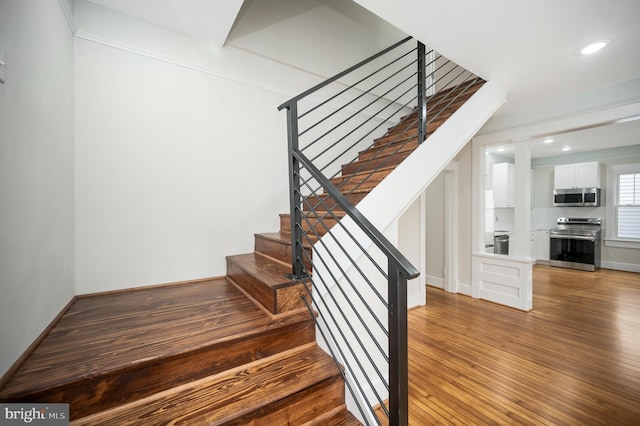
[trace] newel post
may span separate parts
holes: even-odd
[[[418,68],[417,73],[418,83],[417,81],[418,121],[418,143],[421,144],[426,138],[426,120],[427,112],[426,89],[426,62],[425,45],[418,41],[417,52],[418,56],[417,63]]]
[[[390,425],[404,426],[408,425],[408,340],[407,291],[407,278],[401,274],[397,264],[390,259],[388,266],[389,287],[388,291],[389,317],[389,393],[389,416]]]
[[[302,235],[301,222],[301,204],[302,202],[300,188],[300,165],[294,153],[298,151],[298,120],[297,103],[294,102],[286,106],[287,112],[288,148],[289,177],[290,197],[291,246],[292,272],[293,279],[300,278],[304,275]]]

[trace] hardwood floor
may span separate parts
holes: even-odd
[[[534,267],[534,309],[528,313],[432,288],[427,289],[427,305],[409,312],[410,425],[448,424],[473,425],[495,424],[556,425],[640,425],[640,274],[608,270],[585,272],[538,265]]]

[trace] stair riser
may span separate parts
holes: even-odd
[[[307,218],[308,219],[303,218],[301,223],[303,231],[310,234],[312,236],[320,236],[324,235],[328,232],[326,228],[330,229],[338,222],[331,217],[327,217],[322,219],[322,224],[314,217],[312,216]],[[290,219],[288,215],[280,217],[280,232],[291,232],[291,224]]]
[[[331,379],[326,380],[311,387],[260,409],[247,414],[232,421],[223,423],[227,426],[264,425],[299,425],[312,420],[320,413],[329,411],[343,403],[344,399],[344,383],[341,376],[336,376]]]
[[[418,142],[416,137],[414,139],[388,145],[366,151],[361,153],[359,157],[359,161],[363,161],[367,160],[371,158],[378,157],[395,154],[395,153],[410,152],[414,151],[418,146]]]
[[[334,178],[332,180],[333,184],[340,189],[342,189],[347,185],[351,184],[355,184],[372,181],[380,182],[394,170],[394,168],[388,168],[380,170],[373,172],[369,171],[358,174]]]
[[[459,96],[453,101],[454,96],[448,95],[446,99],[439,97],[436,99],[429,99],[427,106],[427,120],[430,121],[432,117],[437,116],[437,120],[443,121],[451,115],[475,93],[476,89],[472,89]],[[417,128],[417,111],[401,118],[400,124],[388,129],[388,134],[395,134],[400,133],[409,128]]]
[[[418,132],[417,123],[413,123],[410,127],[404,126],[399,126],[392,129],[384,136],[374,141],[374,146],[384,145],[390,142],[393,143],[416,137]],[[426,133],[432,133],[436,130],[451,116],[455,109],[449,110],[451,111],[439,113],[438,116],[432,116],[427,120],[429,120],[426,127]]]
[[[315,341],[315,323],[311,319],[296,322],[276,329],[269,329],[253,335],[235,338],[201,350],[161,360],[154,360],[153,364],[144,364],[108,374],[104,374],[79,382],[28,395],[16,396],[15,401],[32,402],[66,403],[73,401],[70,407],[72,420],[102,411],[177,386],[265,357]]]
[[[350,175],[346,177],[337,178],[334,183],[341,191],[346,192],[354,190],[371,190],[377,186],[381,181],[393,171],[393,169],[385,169],[374,173],[368,172],[356,175]]]
[[[272,288],[262,282],[259,277],[254,276],[250,274],[240,265],[232,259],[227,259],[227,277],[230,279],[271,313],[275,314],[307,307],[300,297],[307,295],[307,293],[302,284],[291,285],[280,288]],[[286,281],[285,276],[282,281]]]
[[[343,175],[347,175],[362,172],[368,170],[374,170],[379,167],[387,167],[397,165],[410,155],[411,152],[402,152],[394,155],[383,157],[371,160],[367,160],[362,163],[358,162],[343,166],[342,171]]]
[[[309,208],[320,212],[324,212],[329,210],[342,211],[344,210],[338,205],[334,199],[328,196],[312,196],[307,198],[307,201],[304,205],[305,209]],[[352,194],[347,194],[346,197],[351,203],[355,205],[363,199],[368,193],[354,193]],[[369,168],[364,168],[365,171]]]
[[[347,192],[355,190],[363,190],[370,191],[376,187],[382,180],[369,179],[361,182],[356,182],[346,181],[340,188],[341,191]]]
[[[277,241],[264,238],[257,234],[255,237],[255,250],[282,261],[288,264],[292,264],[292,255],[291,242]],[[306,255],[303,260],[306,268],[311,271],[312,266],[310,262],[312,250],[309,248],[305,248]]]

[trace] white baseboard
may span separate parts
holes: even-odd
[[[442,289],[444,288],[444,280],[443,278],[427,275],[425,277],[427,285]]]
[[[633,272],[640,273],[640,264],[634,264],[618,262],[606,261],[601,261],[601,267],[607,269],[611,269],[623,271]]]
[[[463,283],[459,281],[457,281],[457,293],[462,294],[469,296],[472,296],[471,285],[470,283]]]
[[[415,308],[413,307],[423,306],[425,303],[423,295],[409,295],[407,301],[407,305],[408,309]]]

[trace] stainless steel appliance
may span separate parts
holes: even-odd
[[[570,189],[555,189],[553,192],[553,206],[566,206],[589,207],[593,207],[600,206],[600,188],[574,188]]]
[[[508,233],[503,235],[494,235],[494,253],[496,254],[509,255],[509,237]]]
[[[553,266],[584,270],[587,271],[594,271],[600,267],[600,249],[601,227],[602,223],[601,218],[573,218],[561,217],[557,219],[557,227],[549,231],[550,241],[550,264]]]

